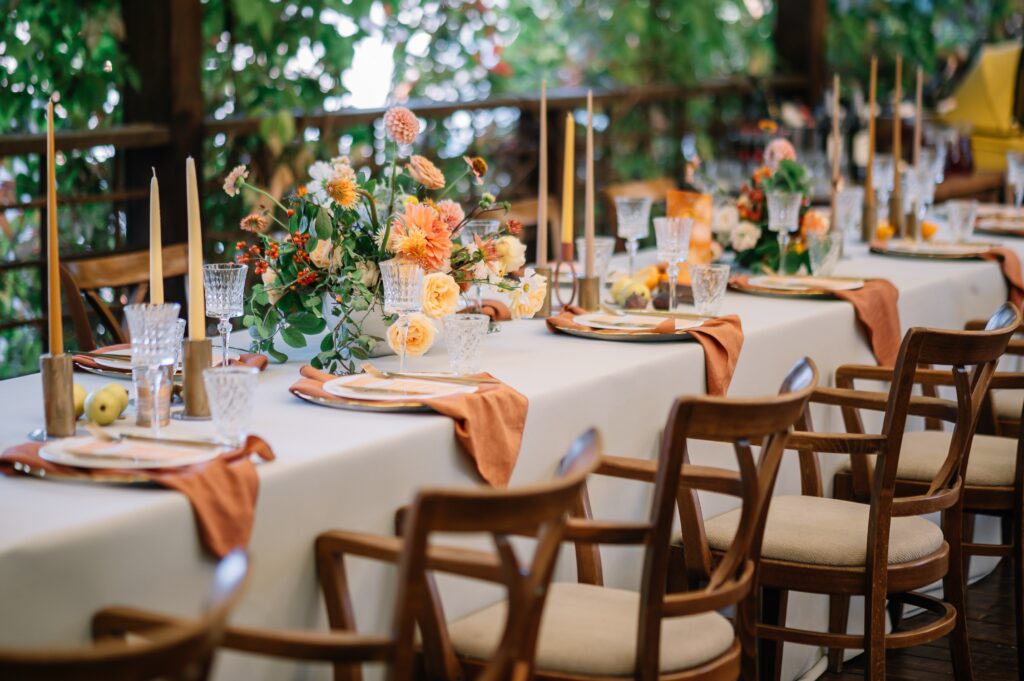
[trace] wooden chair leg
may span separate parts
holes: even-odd
[[[829,606],[829,633],[845,634],[847,630],[850,601],[850,595],[831,595]],[[829,648],[828,653],[828,670],[833,673],[841,673],[845,648]]]
[[[946,539],[950,547],[949,569],[943,580],[944,599],[956,609],[957,615],[955,627],[949,634],[949,643],[955,678],[958,681],[973,681],[973,676],[970,655],[970,648],[966,620],[966,604],[965,591],[966,585],[965,558],[962,544],[964,523],[963,513],[958,505],[945,512],[944,524]]]
[[[741,646],[741,671],[740,680],[745,681],[758,681],[758,648],[759,642],[756,636],[756,628],[759,609],[759,599],[757,594],[759,590],[755,587],[749,596],[736,605],[735,627]]]
[[[1018,669],[1018,678],[1024,677],[1024,508],[1022,508],[1022,501],[1018,495],[1013,517],[1011,521],[1012,530],[1009,542],[1013,547],[1011,555],[1014,584],[1014,603],[1017,647]]]
[[[864,639],[865,643],[864,659],[865,661],[864,678],[869,681],[883,681],[886,677],[886,652],[885,648],[886,624],[886,592],[884,579],[876,582],[869,573],[870,584],[865,599]]]
[[[904,603],[900,600],[896,598],[890,598],[887,604],[887,609],[893,630],[899,629],[898,628],[902,622],[904,612]]]
[[[761,681],[780,681],[784,646],[783,641],[759,640],[759,674]],[[765,588],[762,592],[762,622],[769,625],[785,626],[788,602],[788,591],[783,589]]]

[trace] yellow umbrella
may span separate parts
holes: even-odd
[[[974,66],[964,79],[954,95],[955,108],[944,116],[949,122],[969,122],[975,133],[987,136],[1012,136],[1020,133],[1020,128],[1013,116],[1014,94],[1021,54],[1021,45],[1015,41],[984,46]]]

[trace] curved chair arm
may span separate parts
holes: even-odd
[[[871,434],[855,433],[840,433],[793,431],[787,439],[787,448],[794,449],[809,449],[820,453],[863,454],[867,455],[880,454],[887,440],[884,436]]]
[[[862,409],[885,412],[888,401],[888,393],[858,390],[849,388],[816,388],[811,398],[811,402],[855,409]],[[957,416],[956,402],[940,398],[914,395],[910,397],[908,411],[910,415],[929,417],[955,423]]]

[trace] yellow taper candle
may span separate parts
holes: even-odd
[[[540,129],[539,152],[538,179],[537,237],[536,241],[537,249],[536,261],[538,266],[547,266],[548,262],[548,175],[547,144],[547,115],[546,92],[546,81],[542,81],[539,116]]]
[[[574,120],[571,112],[566,113],[564,160],[562,202],[562,244],[571,246],[573,242],[574,227],[573,223],[574,179],[574,168],[575,164],[574,155]]]
[[[47,233],[48,319],[48,333],[49,351],[53,356],[64,353],[61,298],[56,181],[55,162],[54,117],[52,98],[47,105],[47,149],[46,153],[47,181],[47,213],[48,229]]]
[[[194,159],[189,157],[186,162],[188,235],[188,278],[189,282],[188,301],[188,323],[189,337],[193,340],[205,340],[205,305],[203,281],[202,242],[200,219],[198,185]]]
[[[153,304],[164,304],[164,298],[161,225],[158,181],[154,169],[151,181],[150,210],[150,301]]]
[[[587,97],[586,163],[585,208],[585,236],[586,254],[584,266],[585,276],[590,278],[595,276],[594,242],[595,238],[595,199],[594,192],[595,188],[594,165],[593,112],[593,104],[592,91],[588,90]]]

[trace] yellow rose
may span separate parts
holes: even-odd
[[[453,278],[449,274],[438,272],[425,275],[422,288],[422,311],[430,317],[438,319],[446,315],[454,313],[458,308],[460,288]]]
[[[403,333],[408,322],[408,332],[406,346],[406,356],[420,356],[426,353],[433,344],[436,330],[429,318],[420,313],[413,313],[404,318],[400,318],[387,329],[387,340],[390,347],[396,354],[401,354]]]
[[[505,272],[515,272],[524,266],[526,260],[525,255],[527,246],[514,236],[508,235],[498,239],[495,243],[495,250],[498,257],[498,261],[502,264]]]
[[[330,240],[319,240],[315,248],[309,254],[311,262],[316,266],[322,269],[326,269],[331,266],[333,245]]]

